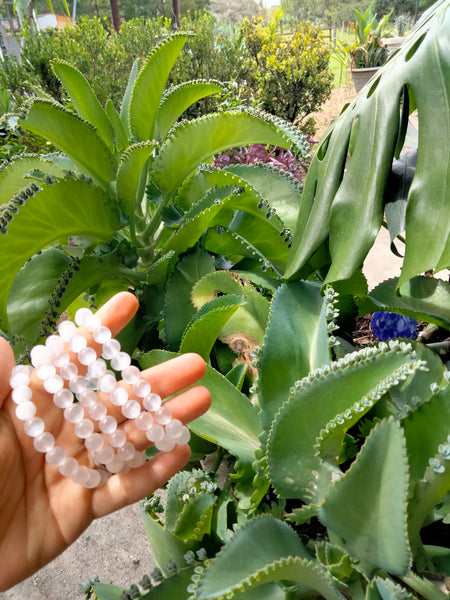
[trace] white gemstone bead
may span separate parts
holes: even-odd
[[[78,359],[82,365],[89,365],[94,362],[97,358],[97,354],[95,350],[94,349],[89,347],[86,347],[80,351],[78,355]]]
[[[50,377],[56,375],[56,369],[54,365],[52,364],[43,364],[36,369],[36,374],[38,378],[44,381]]]
[[[86,439],[84,443],[86,448],[89,452],[94,452],[98,450],[103,447],[104,443],[103,437],[102,435],[98,433],[94,433]]]
[[[166,425],[165,430],[166,434],[170,436],[172,438],[176,438],[181,435],[184,427],[183,423],[179,420],[177,419],[173,419]]]
[[[18,372],[14,374],[13,374],[10,379],[10,385],[13,390],[22,386],[28,386],[30,379],[30,378],[29,374],[22,372]]]
[[[112,460],[107,463],[106,467],[110,473],[118,473],[123,468],[124,464],[124,460],[119,456],[115,455]]]
[[[111,374],[107,372],[107,373],[100,378],[98,383],[100,391],[107,393],[111,392],[115,389],[116,385],[116,381],[115,377]]]
[[[84,410],[82,406],[78,403],[68,406],[64,411],[64,417],[68,422],[73,423],[77,423],[84,418]]]
[[[47,432],[43,432],[34,438],[33,444],[35,449],[39,452],[46,453],[54,447],[55,442],[55,438],[51,433]]]
[[[33,365],[36,368],[44,364],[50,363],[52,359],[52,354],[48,347],[41,345],[37,346],[33,347],[30,353],[30,358]]]
[[[78,462],[75,458],[71,457],[66,457],[58,467],[61,475],[71,477],[78,471],[79,466]]]
[[[85,337],[80,335],[73,335],[68,342],[69,349],[73,352],[78,353],[82,350],[87,346],[87,341]]]
[[[22,402],[16,406],[15,412],[18,419],[25,421],[29,419],[35,415],[36,411],[36,407],[34,403],[30,401]]]
[[[97,359],[89,365],[87,376],[97,379],[101,377],[106,373],[107,367],[106,362],[102,359]]]
[[[138,429],[145,431],[149,429],[153,424],[153,419],[152,415],[148,412],[147,411],[143,411],[136,417],[135,422],[135,424]]]
[[[133,386],[133,391],[135,395],[139,398],[143,398],[149,395],[151,391],[151,387],[150,385],[146,380],[140,379],[140,380],[136,382]]]
[[[80,394],[81,393],[87,389],[87,381],[84,376],[79,375],[70,380],[69,385],[70,390],[74,393],[76,394]]]
[[[65,409],[73,403],[74,397],[73,393],[69,390],[63,388],[54,394],[53,400],[55,405],[60,408]]]
[[[131,361],[131,358],[128,353],[124,352],[120,352],[114,356],[111,360],[111,367],[117,371],[121,371],[123,370],[130,365]]]
[[[54,394],[63,388],[64,383],[63,378],[58,375],[53,375],[45,380],[43,383],[43,386],[46,391],[52,394]]]
[[[33,417],[24,422],[24,430],[27,435],[31,437],[35,437],[40,434],[44,432],[45,426],[44,421],[38,417]]]
[[[141,451],[143,452],[135,452],[135,454],[132,459],[129,459],[127,463],[131,468],[138,468],[142,466],[146,463],[147,459],[145,452]]]
[[[112,447],[108,445],[104,446],[98,450],[94,451],[92,454],[94,458],[94,459],[103,464],[106,464],[112,460],[114,456],[114,451]]]
[[[77,398],[82,406],[89,407],[96,403],[96,394],[93,390],[89,389],[85,390],[79,394],[77,394]]]
[[[45,346],[55,355],[64,350],[64,344],[62,339],[57,335],[50,335],[46,340],[45,342]]]
[[[75,435],[81,439],[85,439],[89,437],[93,434],[94,430],[94,426],[93,422],[89,419],[83,419],[76,423],[74,429]]]
[[[128,394],[125,388],[123,388],[119,386],[117,386],[110,394],[109,396],[111,403],[117,406],[121,406],[125,404],[128,400]]]
[[[91,469],[90,468],[88,476],[85,482],[84,481],[84,486],[89,489],[92,489],[98,487],[101,481],[101,475],[97,470]]]
[[[73,363],[68,363],[60,368],[60,374],[63,379],[67,380],[71,380],[77,376],[78,371],[78,367]]]
[[[151,412],[155,412],[157,410],[161,407],[162,401],[160,396],[154,393],[151,393],[143,399],[143,405],[145,409]]]
[[[123,380],[127,383],[131,384],[135,384],[139,381],[140,375],[140,371],[137,367],[133,365],[129,365],[123,369],[121,373]]]
[[[46,461],[51,465],[57,466],[61,464],[65,458],[65,453],[64,449],[58,446],[55,446],[49,450],[46,454]]]
[[[176,444],[175,443],[172,439],[164,437],[163,439],[155,442],[155,446],[159,451],[166,452],[170,452],[174,448]]]
[[[169,408],[168,407],[163,405],[162,407],[157,410],[154,414],[155,422],[161,425],[166,425],[170,422],[172,418],[172,414]]]
[[[82,307],[76,311],[74,318],[75,323],[79,326],[83,326],[85,324],[86,320],[90,318],[92,314],[91,310],[86,307]]]
[[[16,375],[16,374],[23,373],[29,376],[30,377],[33,370],[33,367],[30,365],[19,364],[14,367],[13,368],[11,372],[12,377]]]
[[[128,461],[133,459],[135,455],[136,451],[135,447],[134,446],[131,442],[127,442],[122,446],[118,449],[118,456],[119,456],[124,460]]]
[[[117,429],[109,435],[109,441],[111,445],[112,446],[118,448],[122,446],[126,443],[126,435],[124,431],[120,429]]]
[[[83,465],[79,465],[77,470],[71,477],[72,481],[77,484],[84,485],[88,479],[90,471],[90,470],[87,466]]]
[[[105,405],[101,403],[97,402],[96,403],[92,405],[89,409],[89,415],[92,419],[97,420],[99,420],[106,416],[107,412],[107,409]]]
[[[146,432],[146,436],[148,440],[154,443],[163,439],[165,434],[164,429],[161,425],[157,424],[155,424]]]
[[[12,394],[12,398],[15,403],[18,404],[28,401],[30,401],[32,397],[32,390],[27,386],[20,386],[13,390]]]
[[[91,317],[90,317],[86,320],[84,325],[88,331],[92,332],[99,328],[101,326],[101,322],[99,318],[95,315],[91,315]]]
[[[99,430],[106,434],[110,434],[114,432],[117,428],[117,422],[115,418],[111,416],[104,416],[99,422]]]
[[[140,413],[141,409],[140,405],[137,401],[133,400],[128,400],[122,407],[122,414],[128,419],[135,419]]]
[[[55,354],[53,362],[56,367],[60,368],[70,363],[70,356],[66,351],[61,351],[56,354]]]
[[[70,340],[72,336],[76,335],[77,329],[75,325],[72,321],[67,320],[61,322],[58,326],[58,332],[61,339],[66,342]]]
[[[112,336],[111,331],[105,326],[99,326],[93,333],[93,337],[96,342],[100,344],[104,344],[110,340]]]
[[[191,435],[189,429],[186,427],[184,427],[181,433],[176,439],[177,444],[182,445],[188,444],[190,440]]]
[[[103,344],[102,353],[103,358],[107,359],[105,360],[110,360],[120,352],[120,343],[119,341],[115,339],[111,339]]]

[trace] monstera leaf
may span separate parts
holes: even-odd
[[[315,154],[306,181],[294,239],[285,278],[299,277],[306,263],[322,244],[328,240],[332,263],[326,278],[330,282],[349,278],[361,265],[374,241],[382,223],[386,189],[394,157],[399,156],[404,144],[409,114],[417,108],[420,130],[416,170],[409,190],[405,219],[405,256],[398,288],[413,277],[427,270],[447,268],[450,263],[450,54],[449,50],[450,0],[441,0],[425,13],[400,48],[327,130]]]

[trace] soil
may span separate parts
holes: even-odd
[[[341,113],[344,106],[352,100],[356,94],[355,90],[352,84],[338,88],[334,88],[329,99],[318,112],[312,114],[311,116],[314,120],[316,125],[315,138],[319,140],[332,120],[336,118]]]

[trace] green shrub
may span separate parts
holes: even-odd
[[[332,84],[332,76],[329,70],[330,51],[322,39],[321,29],[307,22],[300,22],[290,38],[281,38],[277,32],[277,24],[282,15],[282,11],[277,11],[272,22],[265,25],[261,19],[246,19],[241,26],[241,35],[246,51],[240,76],[240,94],[244,96],[253,96],[259,99],[262,109],[293,122],[297,122],[303,129],[308,128],[307,119],[308,115],[316,110],[330,95]]]

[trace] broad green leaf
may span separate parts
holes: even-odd
[[[119,600],[126,588],[121,587],[111,584],[106,584],[97,582],[92,585],[95,595],[98,597],[98,600]]]
[[[115,158],[111,151],[101,138],[92,125],[82,119],[56,103],[36,99],[28,112],[26,118],[20,121],[23,128],[39,135],[50,141],[59,149],[68,155],[85,174],[89,174],[104,185],[114,179]]]
[[[273,298],[263,347],[261,351],[258,383],[261,417],[264,427],[268,428],[275,414],[288,397],[295,381],[303,377],[312,370],[330,362],[324,301],[320,293],[320,285],[308,282],[288,283],[279,288]]]
[[[297,535],[287,524],[265,514],[250,521],[236,532],[229,542],[224,546],[206,570],[200,581],[198,596],[199,600],[207,600],[227,598],[230,593],[243,592],[248,589],[270,582],[282,580],[293,581],[299,585],[300,591],[314,590],[328,600],[336,600],[342,597],[335,587],[331,577],[309,554]]]
[[[245,283],[243,290],[245,300],[245,304],[239,308],[230,318],[224,326],[221,332],[220,339],[229,345],[242,353],[244,358],[247,351],[253,350],[255,346],[262,346],[269,316],[270,304],[268,300],[248,283]]]
[[[430,322],[450,330],[450,283],[440,279],[426,276],[418,276],[412,278],[399,288],[399,278],[391,278],[381,283],[370,291],[366,300],[361,303],[360,314],[366,314],[378,310],[383,310],[400,313],[423,321]],[[397,289],[401,294],[396,293]]]
[[[132,134],[140,141],[152,140],[155,135],[155,126],[162,94],[171,69],[187,40],[187,35],[174,35],[164,41],[149,54],[134,83],[129,106],[129,123]]]
[[[65,291],[58,299],[60,304],[57,308],[57,312],[61,313],[83,292],[92,286],[110,279],[116,279],[118,283],[125,270],[118,255],[107,255],[100,260],[94,256],[84,257],[75,271],[71,265],[71,260],[66,254],[54,248],[50,248],[31,258],[21,269],[14,280],[8,298],[7,311],[9,323],[12,331],[23,338],[23,343],[17,345],[17,350],[34,344],[38,338],[45,312],[50,306],[48,302],[59,281]],[[119,289],[124,289],[123,278]],[[63,283],[64,278],[69,281]]]
[[[181,569],[186,566],[184,555],[193,547],[193,543],[185,542],[180,539],[167,529],[158,521],[153,518],[142,509],[142,516],[146,533],[149,540],[153,559],[157,567],[162,571],[165,576],[169,576],[171,574],[168,568],[170,561],[174,561],[178,568]]]
[[[287,279],[297,276],[317,248],[329,237],[332,265],[327,277],[328,282],[349,278],[361,265],[374,240],[381,224],[384,194],[391,166],[397,151],[401,108],[406,90],[411,105],[416,104],[420,126],[420,134],[416,172],[409,192],[405,223],[406,246],[402,272],[398,283],[399,287],[415,276],[428,270],[446,268],[450,262],[450,205],[448,201],[450,185],[450,67],[448,48],[448,32],[450,25],[450,8],[447,0],[440,0],[427,11],[397,52],[380,70],[375,81],[362,91],[329,128],[313,159],[305,183],[299,220],[286,273]],[[348,157],[350,134],[355,143]],[[436,157],[436,140],[440,140],[438,157]]]
[[[189,502],[184,505],[178,517],[174,530],[175,535],[181,539],[187,541],[192,540],[197,541],[201,541],[205,535],[209,535],[211,531],[212,512],[218,497],[210,493],[200,492],[195,495]]]
[[[302,498],[315,500],[322,491],[314,492],[312,472],[320,470],[321,462],[315,450],[316,439],[329,422],[336,417],[338,422],[353,418],[354,413],[362,412],[381,398],[386,389],[385,381],[398,369],[404,365],[408,372],[415,366],[411,346],[406,345],[402,348],[383,350],[371,349],[370,353],[363,351],[347,355],[346,358],[314,371],[294,386],[295,392],[281,408],[274,420],[267,445],[268,450],[269,472],[272,483],[279,494],[288,498]],[[330,481],[329,475],[324,477],[325,484]],[[284,458],[289,455],[289,462]]]
[[[226,168],[226,171],[234,173],[240,177],[255,188],[259,193],[268,203],[271,208],[275,209],[285,226],[291,230],[292,234],[294,233],[301,201],[302,188],[296,179],[288,173],[282,173],[275,169],[269,168],[265,165],[259,164],[257,165],[234,165]]]
[[[232,383],[211,367],[207,367],[206,376],[199,382],[210,390],[212,400],[212,404],[209,410],[201,417],[190,423],[190,428],[198,435],[216,443],[225,448],[244,463],[252,463],[255,458],[255,451],[260,447],[259,436],[262,430],[257,410],[245,395],[238,391]],[[147,368],[177,355],[176,354],[162,351],[152,351],[139,357],[142,368]]]
[[[191,289],[192,293],[191,299],[193,306],[199,309],[206,303],[216,298],[218,294],[228,294],[243,295],[243,288],[241,284],[233,275],[230,271],[214,271],[206,274],[195,282]]]
[[[241,305],[245,304],[245,299],[240,296],[230,295],[225,295],[212,300],[203,306],[194,317],[184,333],[180,346],[180,353],[195,352],[199,354],[206,360],[207,360],[214,344],[226,323]]]
[[[366,596],[367,600],[414,600],[414,596],[408,593],[406,589],[388,578],[384,578],[377,576],[371,580]],[[371,595],[372,590],[376,595]]]
[[[319,517],[326,527],[339,536],[348,554],[358,563],[358,567],[369,577],[377,568],[393,575],[405,575],[410,567],[411,555],[408,541],[407,526],[408,463],[404,436],[398,422],[391,418],[381,422],[375,426],[350,469],[330,488],[319,511]]]
[[[0,314],[4,328],[7,327],[6,310],[7,298],[13,281],[20,268],[33,255],[53,242],[74,235],[86,235],[97,239],[108,240],[119,227],[119,221],[115,208],[110,202],[107,194],[96,186],[85,181],[66,180],[51,186],[46,186],[33,197],[29,199],[14,217],[13,221],[8,224],[7,234],[0,237]]]
[[[93,125],[104,142],[109,146],[113,145],[115,139],[114,130],[110,121],[107,115],[97,99],[91,87],[83,74],[77,69],[65,61],[56,60],[52,62],[52,67],[56,75],[64,85],[75,108],[79,116]]]
[[[128,80],[126,89],[122,100],[120,112],[120,119],[128,138],[131,138],[130,126],[129,113],[129,108],[132,94],[135,82],[137,78],[139,70],[138,66],[138,62],[136,59],[133,63]]]
[[[157,117],[157,130],[159,139],[164,139],[170,130],[185,110],[194,103],[207,96],[222,92],[222,86],[213,82],[199,80],[197,81],[191,81],[169,89],[167,93],[162,98]]]
[[[204,251],[199,250],[192,254],[189,254],[180,260],[167,284],[165,297],[164,318],[164,328],[166,340],[169,349],[174,350],[178,349],[184,332],[188,324],[195,315],[197,311],[191,300],[191,296],[194,286],[198,280],[208,273],[214,272],[214,262],[212,257]]]
[[[32,174],[39,172],[60,177],[64,176],[64,169],[44,157],[35,155],[37,156],[32,156],[20,157],[3,167],[0,173],[0,204],[5,204],[18,192],[29,185],[33,181],[39,181],[39,178]]]
[[[242,112],[225,112],[214,114],[181,124],[163,144],[153,166],[154,171],[153,176],[160,189],[168,196],[174,193],[184,180],[198,165],[211,159],[213,155],[232,147],[256,143],[272,144],[287,148],[292,146],[293,140],[283,131],[277,127],[276,122],[269,119],[264,120],[253,114]]]
[[[105,106],[105,110],[108,117],[113,127],[117,146],[121,150],[125,149],[128,145],[128,135],[126,130],[122,122],[118,113],[111,100],[108,99]]]
[[[170,576],[165,578],[161,583],[153,587],[151,591],[140,596],[140,600],[167,600],[171,598],[178,600],[189,600],[191,593],[187,591],[187,589],[191,583],[191,579],[194,572],[195,566],[181,568],[174,574],[170,574]]]
[[[146,165],[147,161],[154,149],[153,143],[140,143],[131,146],[124,152],[121,158],[117,174],[117,191],[120,203],[125,214],[131,216],[138,210],[139,202],[143,199],[138,196],[139,184],[143,175],[143,170]]]

